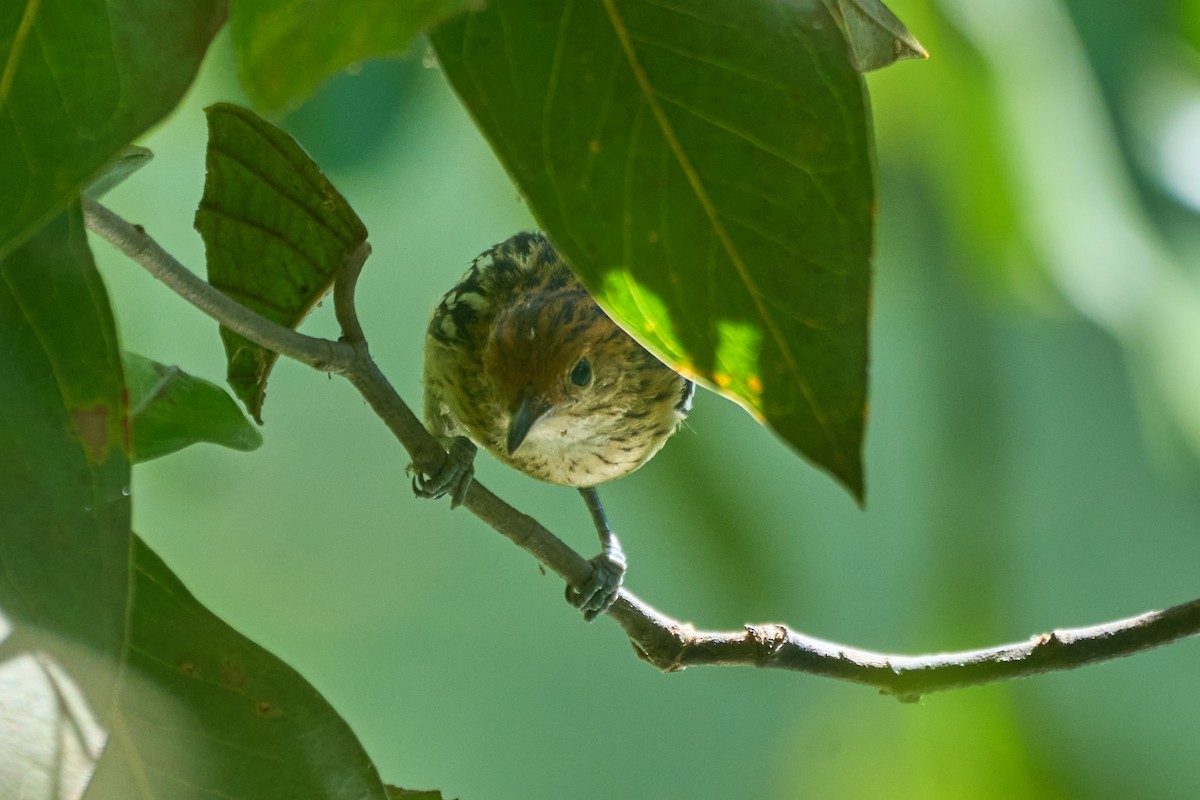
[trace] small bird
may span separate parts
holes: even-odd
[[[462,503],[473,478],[473,462],[478,444],[504,463],[543,481],[577,488],[587,504],[601,540],[602,552],[591,560],[594,573],[584,586],[567,588],[567,598],[590,622],[616,601],[626,569],[624,553],[606,518],[595,487],[636,470],[659,451],[691,409],[695,385],[662,363],[606,316],[542,233],[521,233],[481,254],[433,312],[425,340],[424,407],[426,427],[448,447],[449,458],[438,475],[414,477],[413,490],[422,497],[452,496],[452,508]]]

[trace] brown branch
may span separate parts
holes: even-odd
[[[1021,678],[1048,672],[1068,670],[1149,650],[1200,633],[1200,599],[1166,609],[1094,626],[1052,631],[1025,641],[978,650],[918,656],[903,656],[856,649],[799,634],[780,624],[749,625],[739,632],[700,632],[662,615],[650,617],[636,625],[621,624],[635,641],[639,655],[665,672],[701,665],[746,665],[803,672],[871,686],[907,702],[935,692]],[[634,599],[632,610],[655,612]]]
[[[661,613],[624,589],[608,614],[628,633],[639,655],[665,673],[702,665],[739,665],[790,670],[867,685],[906,701],[934,692],[1065,670],[1136,653],[1200,634],[1200,600],[1093,627],[1058,630],[1021,642],[981,650],[922,656],[902,656],[856,649],[802,635],[781,624],[750,625],[733,632],[701,631]],[[334,306],[343,329],[343,341],[335,342],[304,336],[275,324],[230,300],[169,256],[138,226],[132,226],[95,202],[84,201],[88,227],[103,236],[202,311],[251,340],[316,368],[346,376],[410,454],[414,467],[428,474],[438,471],[447,455],[393,388],[370,355],[354,310],[353,289],[369,249],[365,245],[353,254],[335,284]],[[588,579],[591,568],[586,560],[533,518],[517,511],[475,480],[468,492],[463,506],[572,585]]]

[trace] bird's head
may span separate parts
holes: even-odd
[[[588,295],[580,290],[564,290],[524,301],[505,308],[498,314],[484,354],[484,369],[502,407],[509,414],[505,450],[512,455],[540,423],[553,418],[569,421],[563,428],[564,435],[570,435],[570,420],[585,420],[592,409],[610,395],[620,380],[619,359],[607,358],[606,354],[625,334],[605,315]]]

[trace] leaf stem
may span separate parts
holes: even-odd
[[[347,258],[346,263],[338,271],[335,278],[334,295],[335,314],[342,332],[342,340],[349,343],[365,342],[365,336],[358,319],[355,298],[355,291],[361,270],[371,252],[371,245],[365,239]]]

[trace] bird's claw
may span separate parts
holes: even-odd
[[[568,585],[566,591],[567,601],[573,606],[583,611],[585,621],[590,622],[609,610],[615,602],[619,594],[627,567],[623,552],[618,545],[604,548],[602,552],[589,561],[593,568],[591,575],[579,588]]]
[[[468,439],[459,435],[452,440],[447,452],[447,457],[439,471],[432,475],[425,475],[410,464],[408,471],[412,478],[412,489],[416,496],[426,498],[437,498],[449,493],[451,497],[451,508],[455,508],[462,504],[473,479],[474,471],[473,462],[478,448]]]

